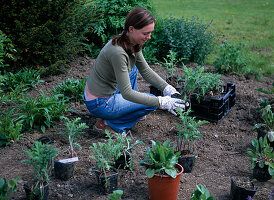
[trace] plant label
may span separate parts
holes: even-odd
[[[74,157],[72,158],[71,158],[59,160],[59,162],[64,163],[69,163],[79,161],[78,158],[79,157]]]

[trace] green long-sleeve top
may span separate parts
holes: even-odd
[[[136,91],[132,89],[129,77],[129,73],[135,64],[143,78],[152,85],[162,91],[163,91],[167,84],[161,77],[150,68],[145,59],[141,51],[132,55],[128,55],[122,47],[117,45],[112,45],[110,40],[101,51],[97,58],[93,67],[88,77],[87,82],[89,90],[94,94],[101,97],[107,97],[111,95],[117,91],[117,83],[119,86],[120,92],[124,99],[133,102],[150,106],[154,106],[159,107],[159,101],[157,97],[152,96]]]

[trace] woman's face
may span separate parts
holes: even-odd
[[[146,26],[141,29],[136,29],[132,26],[129,27],[129,31],[127,33],[128,36],[130,41],[133,45],[139,44],[140,45],[144,45],[148,39],[151,39],[151,34],[154,29],[155,23],[153,23]]]

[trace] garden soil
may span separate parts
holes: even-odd
[[[250,159],[247,155],[247,148],[251,147],[251,140],[257,138],[257,133],[251,129],[260,119],[260,114],[255,111],[260,102],[260,98],[270,98],[270,96],[256,91],[259,88],[264,88],[268,90],[272,87],[273,78],[265,77],[260,81],[256,81],[253,77],[233,76],[223,76],[224,82],[232,82],[236,84],[236,104],[224,118],[216,123],[210,123],[202,125],[199,129],[203,135],[203,139],[198,139],[196,146],[198,153],[198,157],[194,167],[192,173],[183,173],[181,178],[178,196],[178,200],[189,200],[197,184],[203,184],[217,200],[229,200],[230,196],[231,176],[240,175],[252,177],[252,173]],[[77,111],[66,115],[71,118],[80,117],[90,128],[86,129],[84,134],[79,137],[78,142],[82,147],[76,150],[79,160],[75,165],[74,176],[67,181],[61,181],[51,176],[49,200],[85,200],[89,199],[94,200],[103,200],[108,199],[107,195],[100,195],[95,176],[96,175],[89,172],[89,168],[93,167],[95,163],[90,157],[91,153],[90,146],[99,141],[106,141],[105,135],[93,131],[92,127],[96,123],[96,118],[89,113],[84,104],[74,103],[68,107]],[[145,144],[136,147],[140,154],[135,154],[134,166],[132,171],[120,169],[118,188],[124,191],[122,199],[133,200],[145,200],[149,199],[148,186],[144,168],[138,165],[139,161],[144,157],[145,148],[151,145],[151,140],[163,142],[168,139],[172,144],[176,144],[176,139],[177,129],[174,123],[179,121],[178,117],[174,116],[166,111],[157,110],[147,116],[145,120],[138,122],[131,130],[133,140],[142,140]],[[38,131],[26,132],[19,141],[8,146],[0,148],[0,177],[4,177],[10,179],[20,176],[18,188],[11,196],[11,199],[21,200],[25,198],[25,193],[23,189],[23,185],[32,179],[32,175],[33,169],[26,163],[20,161],[27,158],[22,150],[30,150],[30,148],[38,138],[45,135],[50,137],[53,141],[52,146],[59,148],[60,153],[66,151],[69,145],[67,140],[57,133],[66,130],[64,126],[64,121],[56,121],[55,127],[46,130],[44,134]],[[27,92],[30,96],[35,97],[39,95],[41,90],[49,94],[53,87],[64,81],[68,78],[82,79],[88,75],[92,67],[95,60],[90,58],[79,58],[70,63],[70,70],[65,74],[42,78],[45,82],[37,84],[37,87]],[[273,179],[266,182],[261,182],[255,181],[255,184],[259,189],[255,195],[253,200],[268,200],[268,196],[274,188]],[[149,92],[149,84],[144,81],[139,74],[138,79],[139,91],[144,92]],[[152,65],[150,66],[161,76],[165,79],[165,75],[160,66]],[[177,71],[179,73],[183,69],[179,67]],[[2,104],[2,108],[9,109]]]

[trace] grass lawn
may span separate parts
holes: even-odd
[[[249,64],[253,68],[261,69],[266,74],[274,74],[274,1],[242,0],[183,0],[153,0],[153,4],[158,15],[163,18],[171,16],[178,18],[183,17],[188,18],[197,17],[205,23],[212,22],[210,29],[216,33],[217,38],[224,37],[230,42],[235,44],[240,42],[246,45],[245,49],[247,56],[251,59]],[[208,59],[209,64],[214,60],[214,55],[210,55]]]

